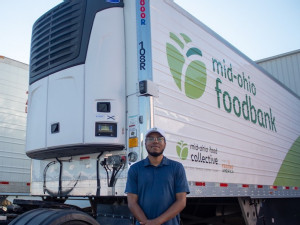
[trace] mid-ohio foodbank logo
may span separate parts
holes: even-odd
[[[184,92],[186,96],[192,99],[196,99],[200,98],[203,94],[205,90],[207,77],[206,68],[205,64],[201,61],[202,53],[200,49],[191,46],[192,41],[186,34],[182,33],[178,36],[171,32],[170,33],[170,39],[174,41],[175,46],[169,43],[166,43],[166,47],[167,57],[169,68],[175,82],[180,91]],[[185,68],[186,63],[187,67]]]
[[[258,91],[255,84],[251,79],[250,75],[243,72],[240,67],[237,72],[233,64],[225,62],[228,60],[217,58],[212,56],[211,61],[211,67],[207,70],[212,72],[211,79],[216,78],[215,87],[211,87],[211,90],[215,90],[217,107],[223,111],[234,115],[270,131],[277,132],[276,125],[276,120],[271,107],[266,108],[266,104],[260,103],[259,107],[255,103],[262,99],[255,101]],[[207,71],[206,64],[202,62],[202,51],[198,48],[193,46],[191,38],[182,32],[178,36],[170,31],[169,35],[171,43],[166,42],[166,52],[169,69],[175,83],[178,89],[185,94],[188,98],[196,100],[200,98],[204,93],[207,85]],[[233,93],[238,93],[238,95],[233,95]],[[232,89],[234,92],[230,93]]]

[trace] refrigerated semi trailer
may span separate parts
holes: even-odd
[[[284,86],[254,62],[217,34],[170,0],[105,0],[66,0],[39,18],[33,26],[30,65],[26,143],[26,155],[32,158],[30,191],[33,196],[43,196],[44,202],[15,202],[18,206],[36,208],[16,218],[11,224],[62,224],[67,223],[92,224],[134,224],[134,218],[128,210],[125,190],[128,168],[148,156],[145,147],[145,132],[152,127],[159,127],[166,132],[167,145],[164,153],[166,157],[182,163],[186,172],[190,190],[186,207],[181,214],[182,224],[294,224],[299,221],[300,173],[300,97]],[[91,207],[83,210],[62,203],[71,196],[89,199]]]
[[[29,68],[27,64],[22,63],[4,56],[0,56],[0,195],[1,202],[8,196],[16,196],[29,195],[30,191],[30,171],[31,159],[25,155],[26,124],[26,105],[27,97]]]

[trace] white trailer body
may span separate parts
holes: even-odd
[[[254,197],[299,196],[300,176],[298,166],[299,162],[300,106],[299,97],[292,94],[269,76],[261,71],[257,65],[208,28],[170,1],[125,1],[124,12],[122,7],[114,7],[101,11],[96,14],[88,44],[85,63],[67,68],[32,81],[29,90],[29,109],[27,143],[27,154],[33,158],[44,159],[33,162],[32,178],[32,194],[66,193],[76,196],[119,195],[123,196],[128,168],[133,163],[145,158],[147,154],[144,147],[144,134],[149,127],[156,126],[166,130],[168,143],[165,152],[166,156],[183,164],[191,187],[191,196],[250,196]],[[114,186],[108,178],[106,169],[98,164],[106,158],[112,167],[114,160],[119,160],[119,164],[114,166],[119,170],[118,179]],[[112,110],[105,112],[97,111],[99,104]],[[122,161],[122,157],[127,157],[126,163]],[[107,131],[115,134],[100,134]]]
[[[25,108],[27,99],[28,79],[29,70],[28,65],[8,58],[3,56],[0,56],[0,117],[0,192],[0,196],[17,195],[29,195],[30,189],[30,175],[31,159],[27,157],[25,153],[26,121],[26,110]]]
[[[259,195],[283,195],[287,185],[290,195],[299,196],[299,172],[298,164],[299,160],[300,122],[300,98],[292,94],[269,76],[263,73],[258,66],[203,25],[170,2],[152,2],[151,4],[151,32],[153,80],[159,87],[159,98],[154,98],[153,107],[153,124],[167,131],[168,146],[166,152],[166,156],[184,163],[189,181],[203,183],[207,187],[202,194],[209,196],[218,195],[225,189],[234,189],[233,193]]]

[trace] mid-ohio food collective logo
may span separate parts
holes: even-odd
[[[189,157],[192,162],[197,162],[201,163],[218,165],[219,164],[218,153],[218,149],[216,148],[212,148],[211,146],[207,147],[203,145],[196,144],[188,144],[181,140],[182,141],[177,142],[176,149],[176,150],[178,156],[181,160],[185,160]],[[190,155],[189,155],[189,151],[190,151]]]
[[[182,141],[181,141],[177,143],[176,150],[178,155],[180,159],[185,160],[187,159],[188,153],[188,145]]]
[[[186,34],[182,33],[178,36],[171,32],[170,33],[170,39],[176,43],[176,47],[170,43],[166,43],[166,48],[168,64],[172,75],[175,82],[180,91],[184,92],[186,96],[192,99],[196,99],[200,98],[203,94],[205,90],[206,86],[207,75],[206,70],[206,65],[200,60],[202,56],[201,50],[195,47],[190,47],[192,41]],[[188,62],[188,66],[184,69],[185,62]]]

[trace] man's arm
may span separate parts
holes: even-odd
[[[134,216],[141,224],[146,224],[143,222],[147,221],[147,218],[138,203],[138,195],[131,193],[127,193],[128,206],[131,212]]]
[[[158,217],[152,220],[147,220],[146,222],[142,222],[141,224],[148,225],[158,225],[162,224],[167,221],[173,218],[185,208],[186,204],[186,192],[176,193],[176,201],[162,214]]]

